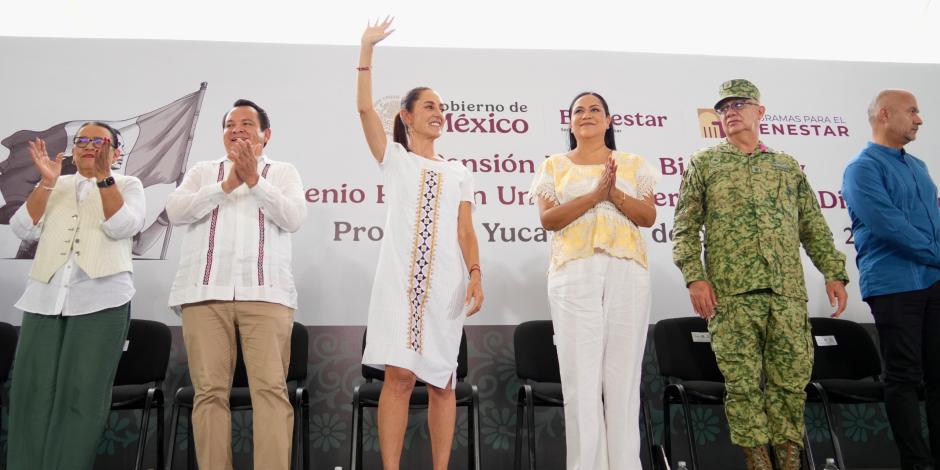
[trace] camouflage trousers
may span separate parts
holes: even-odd
[[[804,426],[805,387],[810,379],[813,361],[813,349],[805,300],[785,297],[764,290],[719,298],[715,316],[708,322],[718,366],[726,381],[725,409],[732,443],[744,447],[753,447],[769,443],[778,444],[789,441],[802,445]],[[762,378],[766,382],[761,389]]]

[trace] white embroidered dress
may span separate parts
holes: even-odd
[[[389,142],[381,165],[387,209],[385,227],[369,308],[367,340],[361,363],[381,369],[390,364],[410,370],[421,380],[442,389],[456,376],[458,350],[465,320],[464,307],[467,273],[457,236],[459,204],[463,201],[473,202],[473,185],[471,172],[458,162],[433,161],[408,152],[400,144]]]

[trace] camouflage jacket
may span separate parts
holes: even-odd
[[[797,161],[789,155],[769,149],[761,143],[754,153],[747,155],[726,140],[717,145],[698,151],[692,157],[681,182],[680,195],[675,214],[673,257],[687,284],[697,280],[710,280],[718,297],[766,289],[784,296],[807,299],[799,248],[801,243],[814,264],[824,275],[827,282],[834,280],[848,280],[845,268],[845,256],[835,248],[831,231],[823,217],[816,197]],[[703,248],[700,231],[704,225],[705,266],[701,256]]]

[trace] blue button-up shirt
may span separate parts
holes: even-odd
[[[849,163],[844,173],[842,194],[847,204],[854,234],[862,298],[925,289],[940,280],[940,213],[937,188],[931,179],[924,162],[900,149],[870,143]]]

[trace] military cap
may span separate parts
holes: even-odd
[[[751,99],[760,102],[760,93],[757,87],[749,81],[744,79],[732,79],[721,84],[719,88],[719,99],[713,107],[717,109],[726,99],[733,98],[742,98]]]

